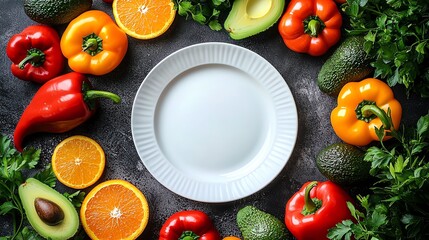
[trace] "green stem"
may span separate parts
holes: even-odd
[[[85,100],[92,100],[98,98],[107,98],[111,99],[114,103],[120,103],[121,101],[121,100],[120,96],[110,92],[97,90],[87,90],[84,95],[85,95]]]
[[[22,205],[19,198],[18,198],[16,193],[15,195],[15,189],[10,189],[6,184],[1,181],[0,180],[0,184],[6,189],[7,189],[10,194],[12,202],[14,205],[16,210],[19,212],[20,216],[20,220],[18,226],[18,228],[16,224],[16,217],[15,213],[12,213],[13,223],[13,234],[11,240],[14,240],[18,235],[22,227],[24,218],[24,213]]]
[[[303,209],[301,213],[304,215],[309,215],[314,213],[321,207],[322,203],[320,199],[315,198],[311,198],[310,195],[311,190],[317,185],[317,181],[313,181],[306,186],[304,194],[304,198],[305,204]]]
[[[377,106],[373,104],[368,104],[370,105],[366,105],[362,106],[361,110],[362,116],[366,118],[370,117],[374,115],[380,119],[383,125],[386,130],[391,130],[392,128],[391,122],[389,121],[389,117],[386,112]]]
[[[304,32],[312,37],[317,37],[320,32],[325,28],[325,25],[321,19],[317,16],[311,16],[304,20]]]
[[[198,240],[200,237],[198,235],[191,231],[184,231],[181,236],[180,236],[178,240]]]
[[[98,45],[97,40],[93,38],[88,39],[84,44],[83,47],[83,51],[91,50],[92,51],[96,50]]]
[[[310,35],[316,37],[318,35],[321,24],[320,23],[318,20],[311,20],[308,24],[309,32],[310,30]]]
[[[41,51],[38,49],[31,49],[27,51],[27,55],[18,65],[18,66],[20,69],[24,69],[24,68],[27,63],[31,63],[34,66],[40,66],[44,63],[45,59],[45,54]]]
[[[102,42],[103,40],[98,36],[94,33],[92,33],[83,38],[82,46],[82,50],[92,56],[94,56],[102,51],[103,51]]]

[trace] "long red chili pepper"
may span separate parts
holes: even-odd
[[[104,91],[92,90],[89,80],[83,74],[72,72],[57,77],[47,82],[40,87],[27,107],[24,111],[14,131],[14,143],[17,150],[22,152],[22,142],[25,136],[34,133],[39,132],[62,133],[71,130],[84,122],[94,114],[97,106],[97,98],[103,97],[112,99],[115,103],[119,103],[121,99],[118,95]]]

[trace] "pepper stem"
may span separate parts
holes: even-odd
[[[84,44],[83,47],[83,51],[91,50],[93,51],[97,49],[97,40],[93,38],[88,39]]]
[[[366,105],[361,108],[362,115],[366,117],[369,117],[373,115],[377,116],[380,119],[386,130],[391,130],[392,126],[392,125],[386,112],[376,105]]]
[[[310,195],[311,190],[317,185],[317,181],[313,181],[306,186],[304,194],[304,198],[305,204],[303,209],[301,213],[304,215],[309,215],[314,213],[321,207],[322,203],[322,201],[316,198],[311,198]]]
[[[191,231],[184,231],[181,236],[180,236],[178,240],[198,240],[200,237],[193,232]]]
[[[386,130],[391,130],[392,126],[390,119],[387,113],[379,107],[377,106],[375,102],[366,100],[363,100],[357,107],[355,111],[358,119],[367,122],[369,122],[374,119],[378,117],[381,121],[383,125]]]
[[[18,66],[20,69],[24,69],[24,68],[27,63],[31,63],[32,65],[37,67],[42,65],[44,63],[45,59],[45,55],[41,50],[34,48],[27,50],[27,55],[18,65]]]
[[[311,20],[308,25],[308,27],[310,31],[310,35],[313,36],[317,36],[320,28],[320,22],[316,20]]]
[[[92,56],[94,56],[102,51],[103,51],[102,44],[102,39],[94,33],[91,33],[83,38],[82,46],[82,50]]]
[[[92,100],[98,98],[107,98],[111,99],[114,103],[119,103],[121,102],[121,98],[117,95],[113,93],[105,91],[95,90],[87,90],[85,93],[85,100]]]
[[[325,28],[325,25],[321,19],[317,16],[311,16],[304,20],[304,32],[312,37],[317,37],[320,32]]]

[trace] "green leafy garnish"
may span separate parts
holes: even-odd
[[[350,20],[350,29],[347,29],[348,33],[355,35],[365,35],[364,49],[369,55],[373,57],[371,64],[375,69],[374,76],[384,78],[390,86],[394,86],[398,84],[404,85],[408,95],[411,91],[420,93],[423,97],[429,97],[429,69],[427,63],[429,59],[429,0],[347,0],[347,3],[342,6],[343,10]]]
[[[30,172],[29,170],[35,169],[35,168],[39,161],[41,151],[33,148],[25,148],[22,152],[18,152],[13,146],[10,139],[6,136],[1,134],[0,137],[0,207],[0,215],[7,215],[11,216],[13,224],[13,234],[10,236],[4,236],[0,237],[0,240],[36,240],[43,239],[39,234],[32,229],[25,226],[24,225],[26,218],[22,204],[18,194],[18,189],[21,184],[25,182],[27,176]],[[33,177],[45,184],[51,187],[55,187],[56,179],[50,164],[43,169],[35,173]],[[67,197],[77,209],[80,206],[85,194],[86,193],[78,191],[72,194],[64,193],[63,195]]]
[[[329,231],[328,238],[334,239],[357,239],[429,239],[429,210],[428,206],[429,200],[429,113],[419,119],[415,128],[402,128],[401,132],[390,128],[390,132],[384,132],[383,126],[377,131],[381,140],[387,134],[394,138],[388,141],[389,145],[380,140],[380,145],[370,147],[367,151],[364,159],[372,164],[370,173],[378,179],[371,188],[372,193],[366,196],[357,196],[362,210],[358,210],[351,204],[347,204],[355,222],[348,220],[339,223]]]
[[[218,31],[223,29],[222,25],[219,20],[222,13],[228,13],[231,7],[230,0],[174,0],[177,10],[179,15],[184,17],[187,19],[190,17],[195,21],[203,25],[207,25],[213,30]]]
[[[14,233],[11,239],[15,239],[21,232],[23,225],[25,213],[17,192],[19,185],[25,181],[23,174],[23,171],[35,168],[40,158],[40,150],[36,150],[33,148],[27,148],[21,153],[16,150],[12,145],[10,139],[2,134],[0,137],[0,157],[1,161],[0,172],[0,214],[4,215],[8,214],[12,215]],[[48,184],[52,184],[52,182],[48,182]]]

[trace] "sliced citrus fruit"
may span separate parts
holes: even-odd
[[[233,236],[227,236],[229,237],[225,237],[221,240],[242,240],[240,238]]]
[[[80,215],[81,221],[85,231],[91,239],[135,239],[145,230],[149,217],[149,208],[147,200],[141,191],[132,184],[124,180],[115,179],[103,182],[94,187],[85,198],[81,206]]]
[[[79,135],[75,135],[65,139],[56,146],[52,156],[52,169],[58,180],[66,186],[76,189],[82,189],[90,186],[96,182],[101,176],[104,170],[105,164],[105,155],[101,146],[94,140],[88,137]]]
[[[139,39],[151,39],[157,37],[166,32],[173,22],[176,12],[173,1],[171,0],[114,0],[112,6],[114,18],[119,27],[125,31],[130,36]]]

